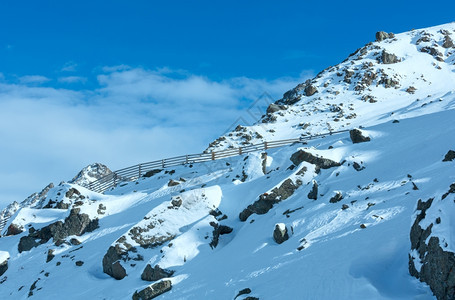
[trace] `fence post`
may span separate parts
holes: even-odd
[[[264,144],[264,149],[267,150],[268,148],[267,141],[265,141]]]
[[[138,169],[139,167],[138,174],[138,178],[142,177],[141,176],[141,164],[139,164],[139,165]]]
[[[213,150],[211,153],[211,159],[214,160],[215,160],[215,153]]]
[[[187,156],[186,154],[185,164],[188,164],[189,162],[188,154]]]
[[[163,158],[162,163],[162,168],[166,167],[165,166],[165,160]]]
[[[113,187],[117,186],[116,185],[117,174],[115,173],[114,172],[113,181]]]
[[[242,155],[242,147],[239,147],[239,155]]]

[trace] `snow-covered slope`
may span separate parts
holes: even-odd
[[[445,160],[446,153],[455,148],[455,86],[454,49],[446,36],[455,35],[455,23],[409,32],[366,45],[339,65],[321,72],[316,78],[293,89],[268,109],[268,113],[256,125],[241,127],[212,143],[209,149],[219,149],[251,143],[363,126],[362,134],[371,140],[354,144],[348,132],[276,149],[226,159],[156,171],[153,176],[122,184],[104,195],[92,192],[74,183],[65,183],[50,189],[40,201],[41,206],[23,205],[8,222],[17,229],[15,234],[0,238],[0,252],[8,268],[0,278],[0,297],[15,299],[89,298],[94,299],[140,299],[155,295],[162,299],[235,299],[310,299],[433,299],[434,290],[410,275],[408,268],[409,256],[416,265],[428,263],[416,259],[420,250],[411,249],[410,231],[425,200],[435,198],[426,216],[416,222],[423,230],[439,215],[440,220],[430,235],[438,237],[442,251],[453,252],[453,189],[455,160]]]

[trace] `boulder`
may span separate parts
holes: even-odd
[[[289,239],[288,231],[286,225],[283,223],[279,223],[275,225],[275,228],[273,232],[273,237],[276,243],[281,244],[287,240]]]
[[[110,246],[102,261],[103,268],[103,272],[118,280],[122,279],[127,275],[126,271],[120,263],[119,260],[123,257],[121,256],[125,253],[117,244],[114,248],[114,246]]]
[[[141,279],[147,281],[157,281],[161,279],[170,277],[176,272],[172,270],[167,270],[160,268],[157,264],[153,269],[150,264],[147,264],[147,265],[143,272],[141,276]]]
[[[150,285],[144,289],[139,292],[135,292],[132,297],[133,300],[149,300],[155,298],[160,295],[171,290],[172,288],[172,284],[170,280],[164,280]]]
[[[312,190],[309,192],[307,197],[310,199],[317,200],[318,194],[318,184],[314,179],[313,182]]]
[[[10,236],[19,234],[23,232],[23,229],[19,226],[12,223],[12,224],[9,225],[7,229],[6,236]]]
[[[161,172],[163,170],[161,169],[155,169],[148,171],[142,176],[147,178],[150,177],[151,177]]]
[[[395,54],[388,53],[384,49],[381,55],[381,62],[384,64],[393,64],[399,62],[399,60]]]
[[[275,187],[270,193],[265,193],[260,195],[259,199],[242,211],[239,215],[241,222],[246,221],[249,216],[255,213],[260,215],[265,214],[273,207],[273,205],[290,197],[298,187],[291,179],[286,179],[279,187]]]
[[[455,158],[455,151],[453,150],[449,150],[445,156],[443,160],[443,162],[453,161]]]
[[[442,45],[442,47],[447,48],[453,48],[455,47],[452,39],[447,35],[445,36],[444,37],[444,41]]]
[[[293,163],[296,166],[305,161],[306,162],[316,165],[316,172],[319,172],[319,169],[326,169],[341,165],[341,164],[332,160],[325,158],[316,156],[310,153],[303,150],[299,150],[293,154],[292,155],[290,159]]]
[[[335,203],[340,201],[344,198],[343,197],[342,193],[338,191],[329,201],[331,203]]]
[[[309,97],[310,96],[311,96],[318,92],[317,88],[310,84],[305,87],[304,92],[305,96]]]
[[[180,184],[180,182],[176,181],[175,181],[171,179],[170,181],[169,179],[168,185],[169,187],[176,186]]]
[[[249,294],[251,293],[251,289],[250,288],[247,288],[240,290],[238,294],[235,296],[234,300],[238,298],[238,297],[242,295]]]
[[[283,106],[284,105],[278,105],[273,103],[269,105],[266,111],[267,114],[271,114],[278,111],[283,110],[287,107]]]
[[[350,130],[350,136],[351,140],[354,144],[357,143],[367,142],[371,140],[369,136],[364,135],[362,131],[358,129],[354,129]]]

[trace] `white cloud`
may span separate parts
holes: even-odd
[[[20,77],[19,78],[19,82],[22,84],[39,84],[44,83],[50,81],[50,79],[44,76],[38,75],[28,75]]]
[[[58,78],[58,81],[62,83],[69,83],[67,84],[76,83],[85,83],[87,82],[87,78],[86,77],[76,76],[64,76],[66,77],[62,77]]]
[[[93,90],[78,91],[0,82],[0,135],[2,139],[0,154],[0,207],[14,200],[21,201],[29,194],[40,189],[51,181],[55,183],[70,179],[85,165],[95,162],[105,163],[111,168],[116,169],[142,162],[188,153],[199,153],[215,138],[224,132],[251,102],[267,90],[276,100],[288,89],[293,87],[306,78],[283,78],[270,81],[240,77],[222,81],[213,81],[203,76],[187,75],[181,71],[175,72],[169,69],[151,70],[124,66],[120,68],[104,68],[105,73],[98,75],[100,87]]]
[[[77,70],[78,64],[74,62],[70,61],[66,63],[65,63],[63,67],[61,69],[62,72],[75,72]]]

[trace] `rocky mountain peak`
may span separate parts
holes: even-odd
[[[69,183],[76,184],[83,186],[85,186],[94,181],[112,173],[112,172],[108,167],[103,164],[99,163],[94,163],[92,164],[87,166],[80,171]]]

